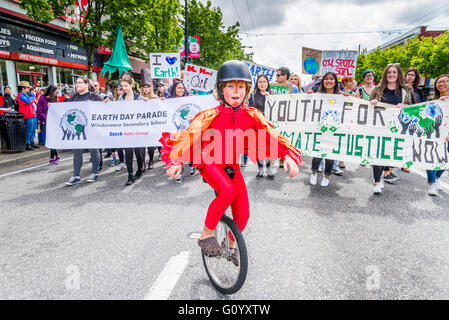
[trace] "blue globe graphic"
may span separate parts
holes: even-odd
[[[319,65],[316,59],[312,57],[309,57],[304,60],[304,68],[308,74],[315,74],[317,73],[319,69]]]

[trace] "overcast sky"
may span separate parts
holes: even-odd
[[[243,32],[263,34],[272,33],[307,33],[314,32],[318,33],[341,32],[393,30],[403,29],[408,30],[421,25],[427,25],[432,28],[439,27],[449,30],[449,1],[437,0],[421,0],[417,1],[403,0],[342,0],[336,1],[320,0],[211,0],[213,6],[218,6],[222,9],[224,22],[227,27],[239,20],[242,41],[244,45],[253,47],[245,50],[254,52],[254,62],[273,67],[288,66],[294,73],[301,73],[301,47],[306,47],[326,50],[337,50],[341,49],[358,50],[359,45],[363,48],[371,49],[399,33],[395,33],[389,36],[385,33],[322,35],[284,35],[248,36]],[[304,80],[311,78],[299,74]]]

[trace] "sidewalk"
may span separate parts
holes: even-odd
[[[50,150],[43,146],[38,146],[41,148],[33,150],[26,150],[22,152],[14,153],[6,153],[0,152],[0,168],[5,168],[11,166],[18,165],[24,163],[28,161],[34,160],[42,158],[50,158]]]

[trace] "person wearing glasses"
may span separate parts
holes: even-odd
[[[415,98],[411,87],[405,84],[402,70],[399,64],[389,64],[384,71],[379,85],[375,87],[370,97],[370,102],[372,105],[376,105],[381,102],[393,105],[399,108],[402,108],[408,105],[415,103]],[[381,182],[382,170],[384,173],[383,180],[391,184],[395,183],[400,179],[392,172],[394,168],[373,165],[374,185],[374,194],[381,194],[383,185]]]
[[[440,100],[445,101],[449,100],[449,74],[442,74],[436,78],[434,89],[434,94],[431,100]],[[443,190],[442,189],[439,182],[441,177],[445,170],[426,170],[428,181],[429,186],[428,190],[428,194],[432,196],[437,196],[439,191]],[[449,134],[446,138],[446,141],[449,142]]]
[[[75,85],[76,91],[77,92],[74,96],[69,99],[64,101],[71,102],[94,101],[103,101],[103,99],[97,94],[91,91],[89,91],[90,83],[89,79],[85,76],[77,78]],[[74,171],[73,175],[66,184],[68,186],[72,186],[81,182],[80,173],[83,162],[83,153],[84,149],[74,149],[73,152],[73,167]],[[100,153],[98,149],[89,149],[91,157],[92,167],[92,173],[86,181],[90,183],[97,181],[98,175],[98,169],[100,161]]]

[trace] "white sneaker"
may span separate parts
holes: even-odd
[[[382,188],[380,184],[379,185],[375,185],[373,189],[373,193],[376,194],[381,194],[382,192]]]
[[[436,179],[435,182],[436,187],[439,192],[440,190],[441,192],[442,188],[440,184],[439,179]]]
[[[312,173],[310,177],[310,184],[312,185],[316,185],[317,183],[317,175],[316,173]]]
[[[120,171],[124,169],[126,169],[126,165],[124,163],[120,163],[115,169],[115,171]]]
[[[438,194],[438,190],[436,186],[436,184],[431,184],[430,186],[429,184],[428,193],[429,195],[433,196],[437,196]]]
[[[321,186],[323,187],[327,187],[328,186],[330,181],[329,180],[328,178],[324,177],[323,178],[321,182]]]
[[[380,183],[380,186],[382,190],[384,188],[384,184],[382,178],[379,183]],[[375,181],[373,178],[373,185],[375,185]]]

